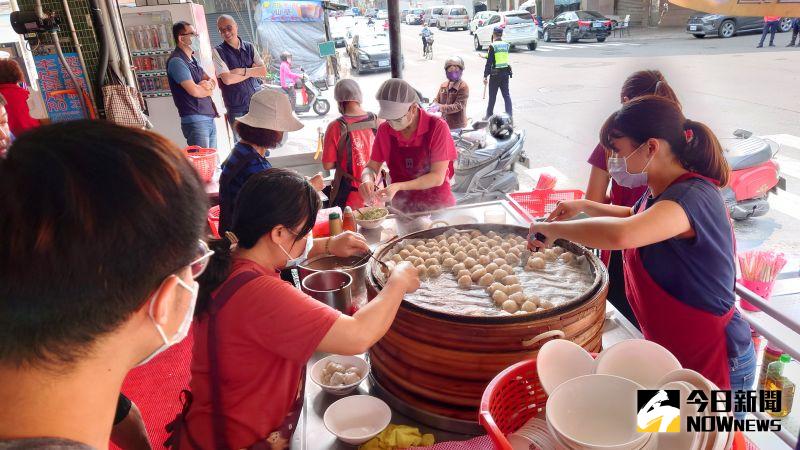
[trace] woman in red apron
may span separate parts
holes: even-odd
[[[755,356],[748,325],[735,310],[735,243],[726,208],[718,187],[727,184],[729,169],[718,141],[709,128],[701,123],[685,119],[678,105],[663,97],[645,96],[628,102],[607,120],[601,132],[601,143],[615,154],[609,161],[609,173],[622,184],[648,186],[648,193],[632,208],[579,200],[560,204],[549,219],[557,221],[531,224],[532,246],[547,246],[559,238],[606,250],[623,250],[626,292],[645,338],[661,344],[672,352],[684,366],[700,372],[723,389],[751,389],[755,367]],[[560,222],[582,211],[593,217],[587,220]]]
[[[197,302],[191,384],[184,412],[173,424],[171,446],[183,449],[288,449],[303,404],[306,365],[315,351],[347,355],[362,354],[388,330],[405,293],[414,291],[419,285],[416,269],[404,263],[394,268],[386,287],[374,300],[350,317],[312,298],[280,278],[279,271],[313,256],[326,253],[342,256],[362,254],[370,249],[362,237],[350,232],[331,238],[312,239],[311,233],[320,204],[316,191],[302,176],[292,171],[272,168],[251,176],[240,191],[229,232],[223,239],[212,243],[215,253],[200,281],[200,291]]]
[[[642,197],[647,189],[646,185],[633,187],[621,185],[609,176],[607,160],[613,154],[602,145],[598,143],[592,152],[587,162],[592,166],[585,198],[596,202],[631,207]],[[642,70],[634,73],[625,80],[620,93],[620,100],[623,105],[632,99],[647,95],[657,95],[678,102],[676,95],[659,70]],[[625,292],[622,263],[622,252],[603,250],[601,254],[601,259],[608,268],[609,276],[609,291],[608,296],[609,302],[633,324],[638,328],[639,324],[626,297]]]
[[[391,201],[393,206],[405,212],[431,211],[455,205],[455,200],[449,184],[454,172],[453,162],[458,156],[447,124],[443,119],[430,115],[419,107],[419,95],[405,80],[391,79],[383,83],[376,96],[380,105],[379,117],[387,121],[378,128],[369,163],[362,174],[359,191],[366,204]],[[392,182],[385,189],[376,190],[376,175],[385,162],[388,167]]]

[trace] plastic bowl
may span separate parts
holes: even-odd
[[[391,411],[388,405],[380,399],[366,395],[356,395],[341,399],[333,403],[324,413],[323,420],[325,427],[340,440],[350,445],[359,445],[373,438],[388,426],[391,420]]]
[[[636,428],[637,412],[637,390],[645,388],[635,382],[618,376],[593,374],[574,378],[559,385],[548,398],[546,406],[546,416],[559,438],[572,448],[581,448],[595,450],[627,450],[641,448],[650,437],[650,433],[638,433]]]
[[[370,371],[370,365],[363,359],[356,356],[331,355],[321,359],[312,366],[310,373],[311,380],[321,388],[324,392],[339,396],[347,395],[356,390],[361,383],[368,375]],[[322,383],[322,373],[324,369],[329,362],[334,362],[349,367],[353,366],[357,367],[362,375],[358,382],[342,386],[329,386]]]
[[[537,357],[537,368],[540,382],[546,393],[550,393],[564,382],[579,376],[593,374],[595,370],[595,361],[587,351],[571,341],[562,339],[554,339],[544,344],[539,351]]]
[[[595,373],[600,374],[614,375],[631,380],[649,389],[657,389],[660,384],[660,380],[669,373],[682,367],[679,361],[669,350],[654,342],[640,339],[622,341],[610,347],[599,354],[596,361],[596,368]]]
[[[361,227],[367,229],[374,229],[379,227],[388,216],[389,213],[387,208],[377,206],[362,208],[354,212],[355,219],[357,224]],[[371,212],[369,211],[379,210],[384,212],[383,216],[379,218],[375,219],[368,220],[360,219],[362,213]]]

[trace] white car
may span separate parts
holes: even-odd
[[[493,12],[486,11],[482,11],[475,14],[475,15],[470,23],[469,28],[470,34],[475,34],[478,28],[482,27],[485,22],[490,18]]]
[[[530,50],[535,50],[538,43],[538,31],[532,16],[526,11],[517,10],[498,13],[492,11],[490,18],[484,22],[483,26],[477,29],[474,36],[474,46],[476,50],[481,50],[491,44],[491,40],[494,28],[498,26],[504,27],[503,40],[513,46],[526,46]]]
[[[388,11],[386,10],[379,10],[377,13],[377,19],[382,20],[387,20],[388,18]]]

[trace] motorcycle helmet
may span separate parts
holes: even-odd
[[[447,70],[450,66],[455,66],[459,67],[462,71],[465,69],[465,65],[463,60],[461,57],[457,56],[451,56],[445,61],[444,65],[444,69]]]
[[[292,56],[290,52],[286,51],[285,51],[281,53],[280,56],[281,61],[288,61],[288,59]]]
[[[504,31],[504,28],[501,26],[496,26],[493,30],[494,35],[498,36],[502,36]]]
[[[512,117],[505,113],[498,114],[492,115],[489,120],[489,131],[492,136],[498,139],[507,139],[514,133]]]

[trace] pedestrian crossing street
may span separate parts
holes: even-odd
[[[614,47],[637,46],[642,45],[638,43],[616,42],[608,42],[600,43],[596,42],[592,43],[579,43],[571,44],[563,43],[547,42],[540,40],[535,52],[548,52],[577,49],[582,49],[598,47]]]

